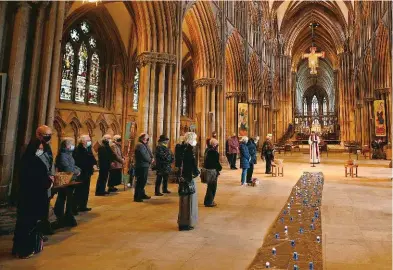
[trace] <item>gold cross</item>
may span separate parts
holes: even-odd
[[[311,70],[310,69],[310,74],[317,74],[317,72],[316,68],[319,66],[318,61],[319,58],[324,58],[325,56],[325,52],[322,51],[322,52],[317,53],[316,50],[318,48],[314,47],[310,47],[310,53],[308,54],[303,54],[302,58],[308,58],[308,65]]]

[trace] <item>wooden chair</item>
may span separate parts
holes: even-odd
[[[371,150],[369,146],[367,145],[363,145],[361,152],[365,159],[368,158],[372,157],[371,156]]]
[[[351,178],[355,177],[358,177],[358,165],[356,164],[346,164],[344,165],[345,169],[345,176],[346,178],[349,174]],[[349,172],[348,170],[349,168]]]
[[[281,176],[283,177],[284,176],[283,169],[284,165],[283,167],[283,163],[282,161],[278,161],[276,162],[272,162],[272,166],[271,164],[272,170],[272,177]]]

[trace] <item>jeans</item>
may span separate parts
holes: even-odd
[[[246,180],[248,168],[242,168],[241,183],[244,184],[246,183]]]
[[[136,177],[136,184],[134,194],[134,200],[141,199],[143,199],[146,195],[145,190],[146,182],[147,184],[148,172],[149,168],[147,167],[139,167],[141,168],[136,168],[136,173],[135,171]]]
[[[247,171],[247,183],[251,183],[252,182],[252,178],[254,169],[254,164],[252,163],[250,163],[250,167]]]

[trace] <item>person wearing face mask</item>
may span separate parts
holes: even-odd
[[[115,186],[121,184],[122,178],[122,171],[125,161],[121,149],[121,136],[116,134],[113,138],[113,142],[110,146],[113,153],[113,157],[114,159],[111,163],[110,173],[108,183],[108,192],[117,192],[118,190]]]
[[[53,184],[53,180],[50,176],[51,166],[49,160],[45,154],[45,144],[36,138],[31,141],[22,157],[20,178],[19,185],[19,197],[17,209],[17,219],[14,234],[12,254],[21,258],[28,258],[42,251],[42,243],[43,235],[39,225],[39,221],[47,220],[48,210],[48,190]]]
[[[77,223],[73,215],[73,198],[74,186],[69,186],[64,188],[59,188],[58,194],[54,209],[54,212],[57,218],[60,227],[73,227],[77,225]],[[56,167],[59,172],[69,172],[73,173],[73,180],[77,179],[81,172],[80,168],[75,165],[75,161],[72,155],[74,148],[74,140],[71,138],[64,138],[61,143],[58,155],[56,157]],[[63,211],[66,203],[66,208],[65,212]]]
[[[54,181],[55,170],[53,160],[53,155],[50,143],[52,136],[52,129],[45,125],[41,125],[36,129],[35,138],[31,139],[29,145],[34,144],[38,142],[42,143],[43,147],[43,153],[40,157],[45,163],[48,167],[48,175],[52,182]],[[49,210],[50,204],[51,190],[50,187],[47,191],[48,196],[47,203],[47,210],[46,215],[40,222],[40,229],[44,235],[52,235],[54,232],[51,225],[49,221]],[[45,242],[47,239],[45,236],[44,238]],[[29,148],[29,146],[26,147]]]
[[[204,168],[208,170],[216,170],[216,174],[215,181],[209,181],[207,184],[207,188],[205,197],[204,202],[205,207],[214,207],[217,205],[214,201],[215,195],[216,195],[217,185],[217,181],[219,174],[219,173],[222,169],[222,167],[219,160],[218,145],[218,141],[216,139],[212,138],[210,141],[210,145],[206,151],[205,155],[204,164]]]
[[[83,183],[75,188],[74,199],[74,207],[73,211],[75,215],[78,211],[80,212],[91,211],[91,208],[87,207],[90,185],[91,177],[94,172],[94,166],[98,164],[92,152],[91,147],[91,139],[89,135],[82,135],[79,139],[79,143],[74,152],[73,153],[73,157],[75,161],[75,165],[81,169],[81,173],[78,178],[78,182]]]
[[[143,132],[139,137],[138,142],[135,148],[135,166],[136,184],[134,194],[134,202],[143,202],[144,199],[150,199],[151,197],[146,195],[145,191],[145,187],[147,182],[148,174],[149,167],[150,167],[154,160],[153,155],[148,145],[149,139],[149,135]]]
[[[168,139],[165,135],[161,135],[158,141],[158,146],[156,147],[156,151],[155,155],[156,159],[156,168],[157,174],[155,186],[155,196],[163,196],[164,193],[172,193],[168,189],[168,178],[171,171],[171,165],[174,160],[174,157],[171,151],[168,147],[169,137]],[[161,182],[163,186],[163,192],[160,192]]]
[[[197,222],[198,216],[198,203],[197,192],[190,195],[180,196],[179,201],[178,227],[180,231],[193,230]],[[194,132],[189,132],[185,134],[185,144],[182,162],[181,173],[182,176],[186,182],[192,182],[195,187],[195,182],[194,178],[198,177],[200,173],[198,169],[193,147],[194,148],[197,144],[197,136]]]
[[[98,149],[98,158],[99,170],[99,174],[96,185],[96,190],[95,195],[98,196],[104,196],[110,193],[105,191],[105,190],[108,179],[111,164],[114,160],[113,153],[110,147],[110,144],[112,136],[108,134],[107,134],[105,135],[104,135],[101,141],[100,147]]]

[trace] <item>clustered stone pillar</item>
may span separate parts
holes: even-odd
[[[18,118],[22,88],[23,73],[25,64],[27,38],[31,7],[29,3],[24,2],[19,2],[15,18],[12,41],[8,78],[8,87],[6,91],[5,100],[0,137],[0,168],[1,172],[0,183],[0,201],[5,201],[7,197],[7,193],[11,190],[10,187],[14,165],[15,150],[16,148]]]

